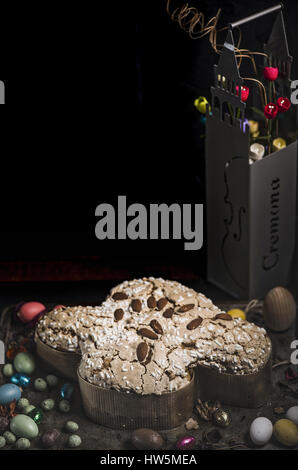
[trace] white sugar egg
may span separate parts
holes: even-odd
[[[254,420],[251,424],[250,429],[250,437],[253,443],[259,446],[262,446],[266,444],[271,439],[273,432],[273,426],[271,422],[268,418],[263,417],[259,417]]]
[[[286,414],[286,418],[290,420],[296,424],[297,426],[298,424],[298,406],[294,406],[290,408],[289,408]]]

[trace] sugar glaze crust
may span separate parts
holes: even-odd
[[[264,329],[240,319],[222,319],[228,317],[205,296],[176,282],[152,278],[144,278],[139,280],[127,281],[115,287],[101,306],[102,324],[90,327],[80,334],[80,345],[83,357],[79,370],[82,377],[91,383],[107,388],[125,391],[134,391],[141,394],[160,394],[176,390],[187,384],[190,379],[190,370],[199,363],[215,369],[220,372],[243,375],[256,372],[267,362],[271,352],[271,343]],[[119,321],[113,314],[120,309],[123,313]]]

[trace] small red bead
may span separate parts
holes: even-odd
[[[280,97],[279,99],[278,97],[277,104],[279,112],[284,112],[288,111],[291,105],[291,103],[289,99],[285,97]]]
[[[265,107],[264,110],[264,114],[267,119],[272,119],[276,118],[276,117],[278,113],[278,107],[276,104],[272,103],[268,103]]]
[[[245,86],[241,86],[241,101],[246,102],[249,96],[249,88]],[[237,84],[236,89],[236,94],[239,95],[239,87]]]

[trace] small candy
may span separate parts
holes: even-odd
[[[275,138],[272,143],[274,152],[275,151],[277,151],[281,149],[286,147],[286,141],[282,138]]]
[[[60,436],[60,432],[56,429],[55,428],[47,431],[42,435],[41,440],[42,443],[44,447],[49,448],[53,446],[56,442]]]
[[[10,403],[14,401],[14,400],[18,401],[21,397],[21,390],[17,385],[10,383],[6,383],[8,384],[1,385],[0,388],[0,405],[5,405]]]
[[[6,431],[6,430],[9,426],[9,419],[8,417],[4,417],[0,416],[0,432],[2,432]]]
[[[6,441],[5,437],[1,436],[0,437],[0,448],[2,448],[6,445]]]
[[[14,366],[17,372],[25,374],[30,375],[34,372],[35,368],[35,362],[34,358],[30,353],[26,352],[21,352],[16,355],[14,359]]]
[[[43,418],[43,414],[41,410],[39,408],[35,407],[28,413],[28,415],[31,419],[32,418],[35,423],[39,424],[41,423]]]
[[[249,433],[251,439],[253,443],[259,446],[262,446],[269,442],[272,436],[273,430],[273,426],[271,422],[268,418],[264,417],[257,417],[251,424]]]
[[[8,363],[9,364],[5,364],[2,371],[4,376],[7,377],[11,377],[14,373],[14,369],[12,364]]]
[[[22,414],[18,414],[11,419],[10,424],[10,429],[16,436],[21,437],[25,437],[29,439],[33,439],[33,438],[37,437],[39,432],[37,424],[29,416]]]
[[[71,421],[67,421],[65,424],[64,428],[66,432],[73,433],[77,432],[79,428],[79,425],[75,422]]]
[[[229,426],[231,423],[231,418],[230,414],[226,411],[220,408],[213,413],[213,419],[214,423],[224,428]]]
[[[258,143],[253,143],[250,147],[249,155],[251,159],[255,161],[258,160],[262,159],[265,153],[265,149],[264,146]]]
[[[64,399],[60,401],[58,406],[60,411],[64,413],[68,413],[70,410],[71,406],[69,401]]]
[[[203,114],[206,114],[206,107],[208,103],[207,99],[204,97],[200,96],[194,101],[194,105],[199,112]]]
[[[258,122],[253,120],[250,120],[248,121],[249,125],[249,129],[251,134],[253,134],[257,132],[258,132],[259,128],[259,124]]]
[[[54,399],[48,398],[44,400],[43,399],[42,406],[41,404],[43,410],[45,411],[49,411],[53,409],[55,405],[55,403]]]
[[[30,386],[29,385],[31,381],[30,377],[24,374],[16,373],[11,377],[10,381],[15,384],[24,387]]]
[[[36,378],[34,382],[34,388],[37,392],[38,391],[42,392],[47,390],[47,382],[42,378]]]
[[[276,118],[276,117],[278,113],[278,108],[276,104],[270,102],[270,103],[267,104],[264,109],[264,114],[266,118],[271,120],[272,119]]]
[[[18,401],[17,406],[17,407],[19,411],[23,411],[26,407],[30,405],[29,400],[26,398],[22,398]]]
[[[8,445],[13,444],[16,442],[16,437],[12,432],[8,431],[6,431],[5,433],[4,431],[3,437],[5,438],[6,442]]]
[[[269,80],[270,81],[274,81],[277,79],[279,72],[278,68],[276,67],[264,67],[263,74],[265,79]]]
[[[58,378],[54,375],[47,375],[45,380],[46,380],[47,383],[49,387],[53,388],[57,386],[58,384]]]
[[[68,447],[73,448],[80,446],[82,441],[81,440],[80,436],[73,434],[69,436],[68,441]]]
[[[68,383],[62,385],[60,392],[61,398],[68,400],[71,400],[74,390],[74,389],[73,385],[72,385]]]
[[[29,439],[25,438],[19,438],[16,442],[16,448],[19,450],[24,450],[29,449],[31,444],[30,443]]]
[[[42,304],[38,302],[28,302],[21,305],[17,312],[17,315],[23,323],[28,323],[35,319],[35,317],[41,313],[46,310],[46,307]]]
[[[227,312],[231,317],[235,318],[239,318],[243,320],[246,320],[246,315],[244,311],[240,309],[232,309]]]
[[[193,449],[196,443],[196,439],[192,436],[184,436],[186,437],[182,437],[177,441],[176,445],[176,448],[179,450],[189,450]]]
[[[29,415],[29,414],[33,409],[34,411],[35,406],[28,404],[30,405],[28,405],[23,408],[23,412],[25,415]]]
[[[298,445],[298,428],[295,423],[291,421],[288,419],[279,419],[274,425],[273,430],[275,438],[282,444],[288,447],[293,447]]]

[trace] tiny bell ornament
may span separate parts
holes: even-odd
[[[24,323],[28,324],[32,322],[36,322],[41,315],[46,312],[46,308],[42,303],[38,302],[32,302],[26,302],[19,304],[16,308],[16,314],[19,319]]]
[[[268,292],[264,300],[263,307],[263,314],[264,320],[266,324],[271,330],[279,332],[287,330],[294,322],[296,317],[296,305],[295,300],[293,296],[290,291],[283,287],[276,287]]]

